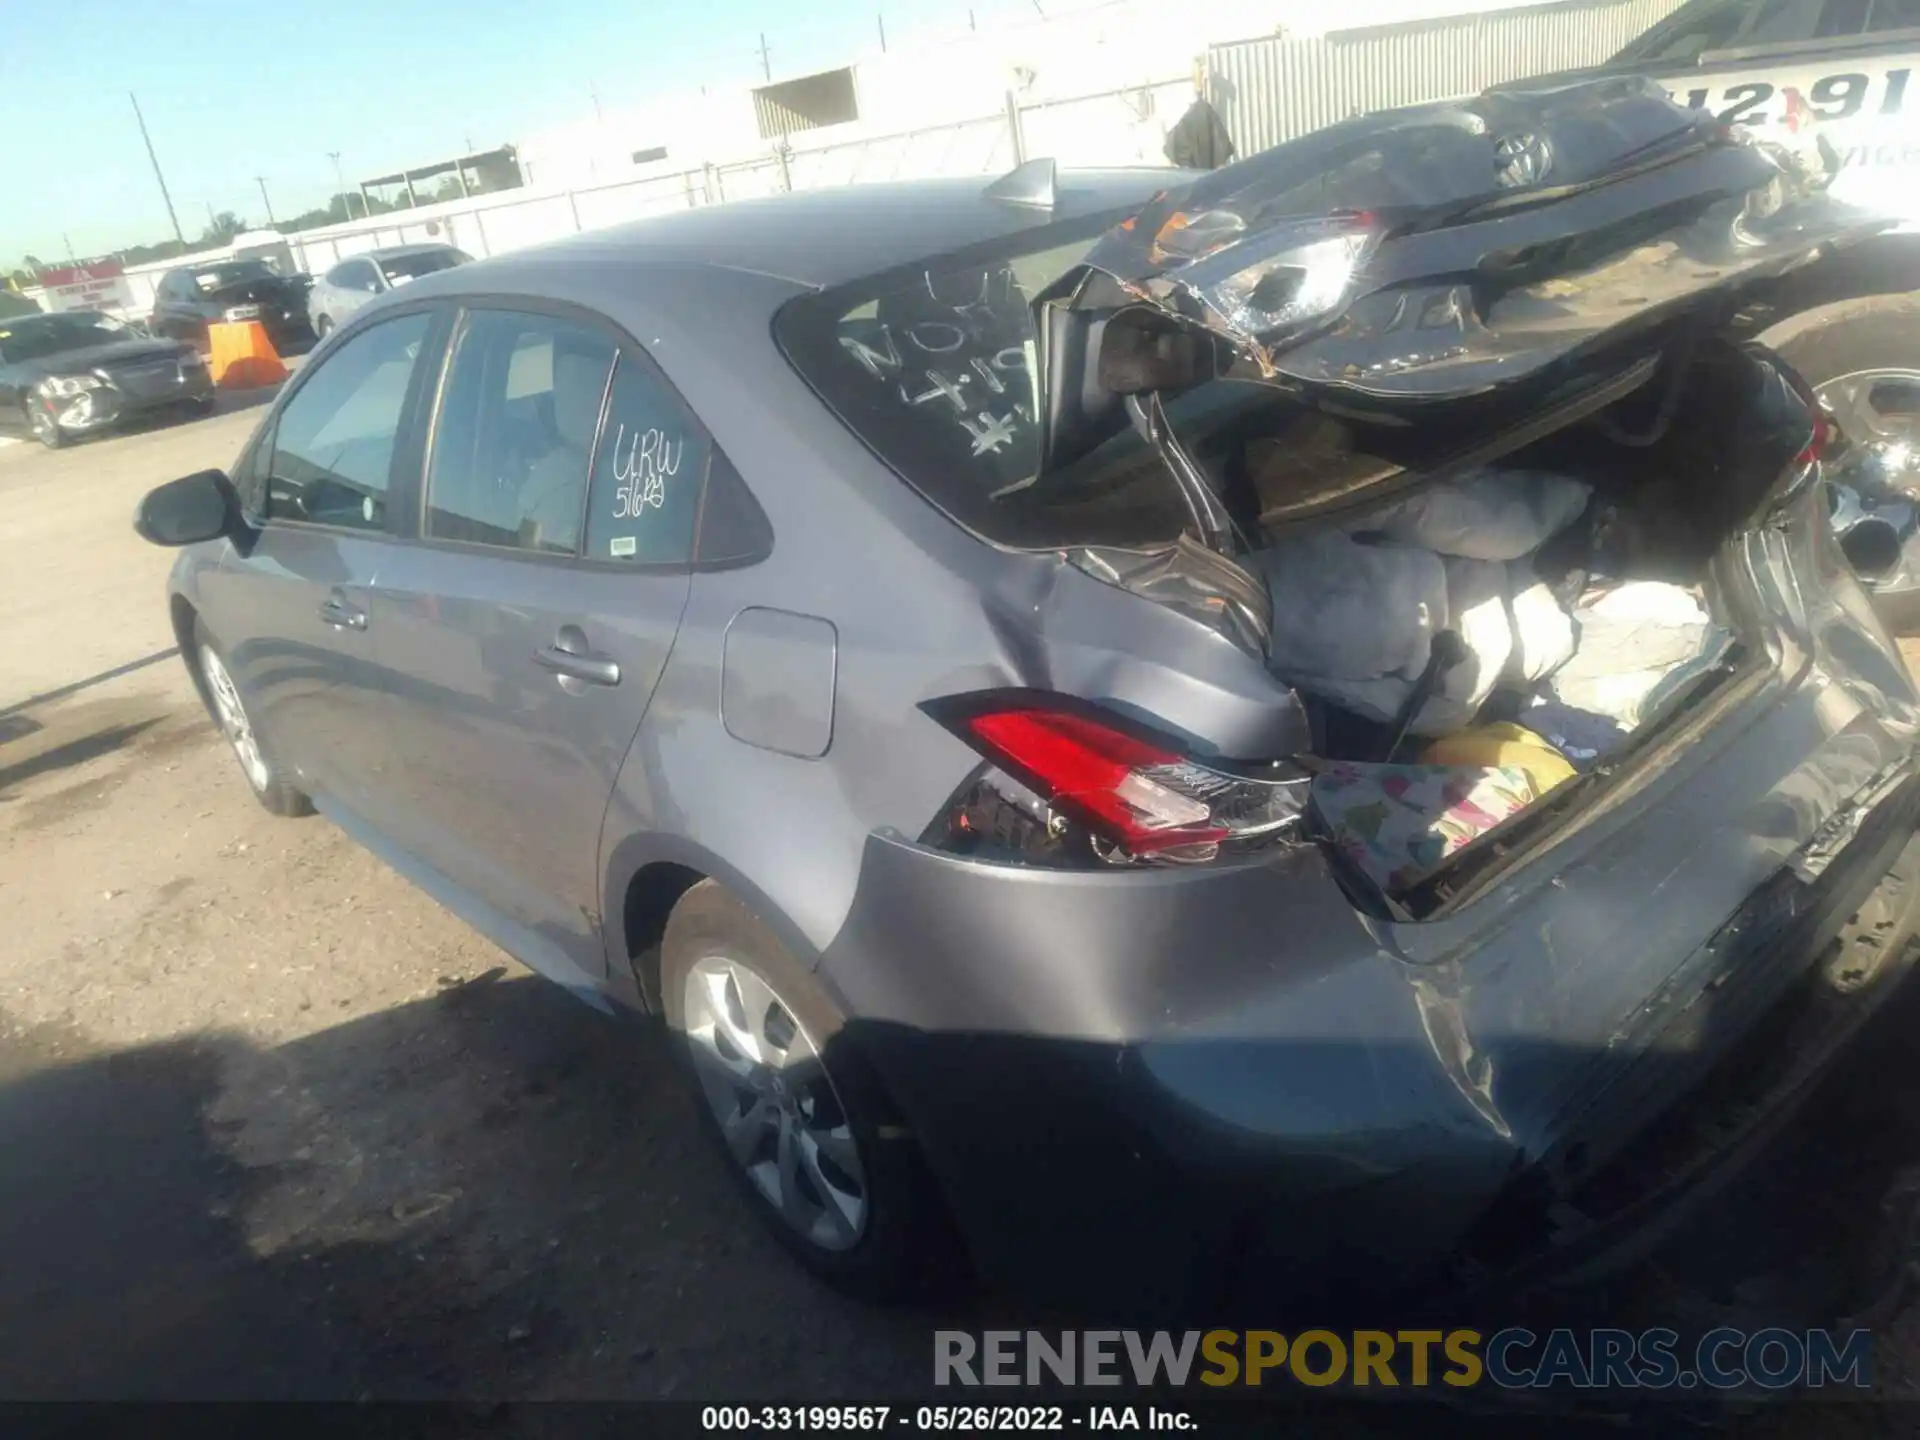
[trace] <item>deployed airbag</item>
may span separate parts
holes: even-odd
[[[1447,555],[1485,561],[1514,561],[1530,554],[1579,516],[1590,498],[1590,487],[1579,481],[1553,473],[1485,470],[1459,479],[1433,484],[1371,515],[1354,527],[1398,544],[1422,547]]]

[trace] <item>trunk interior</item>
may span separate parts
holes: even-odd
[[[1766,662],[1765,621],[1749,597],[1730,595],[1713,562],[1775,503],[1810,440],[1810,412],[1768,355],[1715,338],[1671,345],[1623,394],[1598,404],[1530,407],[1564,421],[1544,434],[1537,422],[1501,431],[1510,443],[1469,442],[1464,463],[1390,467],[1389,483],[1349,483],[1400,435],[1374,417],[1291,405],[1259,407],[1196,439],[1190,453],[1234,518],[1244,568],[1265,578],[1274,604],[1268,667],[1306,702],[1315,746],[1299,763],[1314,773],[1305,821],[1358,903],[1388,919],[1428,918],[1547,836],[1548,818],[1581,808],[1742,672]]]

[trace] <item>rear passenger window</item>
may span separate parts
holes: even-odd
[[[590,558],[648,565],[687,563],[691,558],[694,525],[711,456],[711,443],[703,429],[643,363],[624,353],[618,361],[594,466],[586,532],[586,553]]]
[[[392,463],[410,382],[431,322],[427,314],[413,314],[386,321],[358,334],[323,358],[289,401],[277,419],[267,485],[267,517],[366,529],[383,529]]]
[[[438,416],[428,474],[424,531],[430,537],[570,555],[578,551],[595,433],[614,360],[614,345],[603,333],[564,319],[506,310],[469,311],[457,342]]]

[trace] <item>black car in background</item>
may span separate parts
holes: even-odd
[[[150,328],[156,336],[188,342],[204,350],[208,347],[208,327],[217,323],[259,320],[278,350],[313,339],[306,309],[310,278],[281,276],[262,260],[226,260],[168,270],[157,287]]]
[[[179,341],[143,338],[117,320],[95,311],[70,311],[0,320],[0,433],[31,435],[49,448],[157,410],[172,409],[196,416],[211,412],[215,393],[204,360],[193,346]]]

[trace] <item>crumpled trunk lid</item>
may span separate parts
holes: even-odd
[[[1636,77],[1613,77],[1360,117],[1236,163],[1163,195],[1098,242],[1084,261],[1035,300],[1045,469],[1070,463],[1130,422],[1124,396],[1177,392],[1216,378],[1252,380],[1339,405],[1390,427],[1431,423],[1437,404],[1514,404],[1555,391],[1578,366],[1657,350],[1667,321],[1702,312],[1731,313],[1743,288],[1883,228],[1886,222],[1833,200],[1793,157],[1749,142],[1745,133],[1672,103],[1656,85]]]

